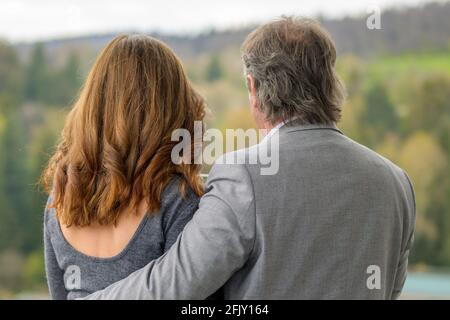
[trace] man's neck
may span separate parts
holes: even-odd
[[[268,132],[272,130],[274,128],[278,126],[283,122],[281,121],[273,123],[268,122],[264,122],[261,127],[261,129],[263,129],[267,131]]]

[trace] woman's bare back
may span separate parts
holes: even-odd
[[[138,229],[144,217],[147,212],[146,208],[145,201],[142,201],[136,213],[129,209],[121,213],[116,225],[101,225],[97,223],[86,227],[73,226],[69,227],[61,224],[61,230],[66,240],[73,248],[82,253],[89,256],[101,258],[110,258],[119,255],[126,247]]]

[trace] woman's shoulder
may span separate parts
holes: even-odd
[[[52,207],[52,201],[53,201],[51,196],[49,196],[45,207],[44,216],[44,228],[45,232],[47,232],[49,236],[52,236],[59,235],[58,229],[59,227],[59,222],[56,213],[56,209]]]
[[[169,183],[166,187],[162,195],[161,204],[161,211],[163,222],[170,224],[172,220],[184,218],[185,219],[191,219],[198,207],[200,198],[189,185],[185,184],[184,192],[181,191],[182,178],[176,175]]]
[[[182,190],[183,178],[177,175],[172,178],[165,188],[162,194],[161,201],[161,208],[164,208],[174,203],[175,202],[179,202],[187,204],[193,203],[197,205],[200,199],[200,196],[196,194],[192,188],[188,184],[184,184],[184,193]]]

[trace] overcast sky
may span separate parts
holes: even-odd
[[[371,5],[377,5],[381,8],[406,5],[413,6],[432,1],[424,0],[278,0],[161,0],[156,1],[132,0],[0,0],[0,37],[15,42],[114,31],[160,31],[168,33],[191,33],[213,28],[220,29],[268,20],[283,14],[296,14],[310,16],[315,16],[319,14],[330,17],[339,17],[347,15],[366,14],[367,8]]]

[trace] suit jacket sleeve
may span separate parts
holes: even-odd
[[[409,178],[405,172],[403,172],[405,179],[405,188],[406,198],[408,203],[407,208],[407,212],[405,220],[405,224],[407,227],[405,231],[405,235],[407,239],[401,253],[399,262],[397,267],[391,299],[398,299],[402,292],[407,276],[408,261],[409,257],[410,251],[412,247],[414,239],[414,235],[416,215],[416,204],[414,190],[411,182]]]
[[[255,205],[253,189],[251,180],[245,165],[216,164],[211,170],[206,187],[206,193],[200,201],[199,208],[171,248],[161,257],[152,261],[145,267],[133,273],[126,278],[106,288],[87,297],[87,299],[205,299],[219,289],[233,274],[245,264],[254,245],[255,233]]]

